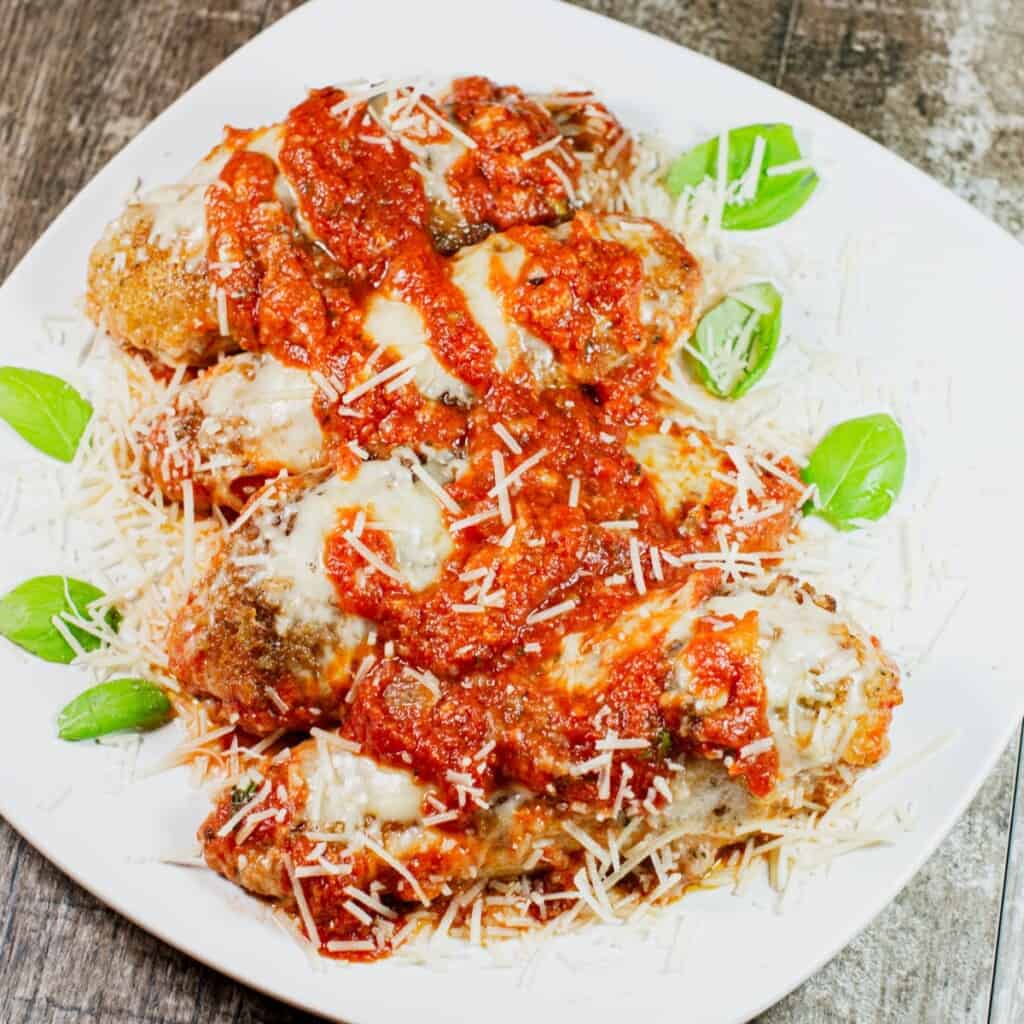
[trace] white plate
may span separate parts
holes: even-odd
[[[245,983],[329,1017],[367,1024],[407,1021],[417,1011],[434,1020],[463,1020],[483,1012],[493,1024],[526,1019],[599,1022],[623,1019],[738,1022],[783,996],[848,942],[908,880],[961,813],[1005,744],[1024,707],[1018,650],[1019,552],[1015,529],[1024,500],[1016,443],[1024,431],[1019,383],[1024,374],[1020,305],[1024,252],[1016,242],[918,172],[852,130],[770,87],[666,42],[570,7],[533,0],[498,6],[479,3],[319,2],[297,10],[230,58],[157,119],[92,181],[31,250],[0,291],[4,362],[69,372],[74,355],[47,343],[41,318],[68,309],[81,292],[87,251],[135,181],[173,181],[216,139],[225,120],[246,127],[279,118],[308,86],[365,75],[476,71],[533,87],[591,83],[627,123],[684,142],[731,125],[776,120],[792,122],[825,172],[825,184],[793,224],[797,242],[822,281],[836,276],[837,256],[851,230],[860,238],[857,316],[842,329],[841,344],[863,355],[866,369],[898,386],[910,427],[918,485],[938,480],[942,499],[928,515],[931,550],[948,562],[947,585],[924,597],[933,629],[954,611],[925,665],[909,683],[894,733],[894,761],[956,728],[956,740],[890,785],[887,797],[916,801],[917,826],[894,845],[846,857],[780,916],[766,900],[703,892],[664,916],[668,933],[645,937],[628,929],[561,939],[525,971],[461,959],[434,969],[396,963],[311,970],[301,951],[257,912],[255,904],[209,873],[136,861],[173,837],[186,845],[202,811],[180,772],[124,786],[109,748],[61,744],[53,738],[53,712],[81,686],[74,671],[23,658],[5,644],[0,649],[9,723],[0,752],[0,812],[41,851],[109,905],[164,940]],[[0,590],[41,571],[74,569],[41,535],[0,537]],[[0,465],[41,465],[13,434],[0,434]],[[662,945],[679,920],[682,942],[671,959]]]

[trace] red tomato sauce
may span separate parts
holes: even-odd
[[[630,430],[657,428],[661,412],[651,395],[669,349],[641,317],[648,270],[636,250],[601,235],[586,212],[556,234],[542,228],[570,215],[583,151],[612,168],[630,160],[630,142],[600,104],[570,107],[558,120],[574,127],[573,141],[530,155],[559,136],[554,119],[519,90],[475,78],[457,81],[445,113],[427,96],[418,102],[434,113],[421,144],[454,142],[444,120],[474,142],[447,170],[447,183],[469,228],[450,233],[462,241],[502,228],[527,257],[514,277],[493,260],[489,285],[519,326],[545,342],[562,374],[541,388],[522,357],[504,367],[440,254],[434,207],[409,151],[386,136],[362,104],[337,109],[344,92],[320,89],[292,111],[284,126],[278,162],[244,148],[254,133],[231,133],[227,145],[236,148],[206,199],[210,279],[231,331],[245,347],[321,374],[339,395],[392,362],[365,329],[367,302],[380,293],[417,309],[437,361],[473,391],[470,407],[424,397],[414,386],[374,387],[344,407],[321,389],[314,404],[336,472],[352,474],[363,457],[387,459],[399,445],[452,451],[465,467],[445,489],[461,512],[443,511],[453,545],[436,582],[420,592],[378,570],[346,539],[357,510],[343,509],[324,549],[324,563],[342,610],[374,622],[373,663],[342,697],[340,734],[382,764],[413,772],[456,817],[437,824],[446,839],[403,860],[431,900],[452,894],[445,880],[472,879],[489,843],[477,814],[494,794],[529,790],[537,797],[508,846],[581,813],[615,824],[612,809],[629,803],[660,807],[673,762],[685,754],[717,759],[756,796],[769,795],[779,774],[778,754],[760,742],[770,738],[756,614],[698,618],[684,649],[670,648],[662,620],[645,635],[616,636],[617,621],[640,603],[665,598],[688,583],[697,604],[717,588],[721,571],[695,568],[694,554],[718,550],[735,491],[712,479],[702,500],[667,511],[652,480],[626,446]],[[395,928],[420,904],[406,877],[371,851],[318,842],[301,827],[307,795],[286,763],[271,766],[264,816],[242,841],[215,835],[236,810],[226,797],[203,827],[206,859],[230,878],[241,874],[240,849],[265,874],[244,884],[288,901],[295,864],[305,867],[301,887],[322,941],[375,938],[375,950],[338,952],[348,960],[386,956],[390,939],[345,908],[355,888],[395,896]],[[796,495],[784,481],[764,475],[762,503],[779,503],[780,512],[745,528],[737,539],[743,551],[772,551],[789,529]],[[578,632],[615,648],[592,686],[558,676],[563,639]],[[580,858],[553,845],[543,864],[548,891],[571,889]],[[891,712],[887,704],[851,745],[866,762],[883,741]],[[371,514],[360,535],[362,545],[387,565],[397,564],[392,536],[373,526]],[[497,513],[497,458],[509,477],[513,529]],[[665,234],[669,265],[696,270],[682,243]],[[590,770],[617,738],[634,742]],[[484,587],[492,599],[480,612],[467,612]],[[653,281],[661,293],[682,286],[672,276]],[[454,530],[454,521],[493,512],[477,524]],[[277,695],[289,705],[302,699],[283,685]],[[509,431],[522,451],[513,451],[498,431]]]
[[[598,690],[573,696],[548,681],[552,662],[565,635],[607,625],[640,600],[633,577],[631,543],[641,552],[648,592],[676,590],[692,575],[692,566],[662,564],[662,581],[651,580],[649,548],[680,556],[716,548],[712,521],[679,532],[685,514],[666,516],[647,477],[622,443],[624,431],[579,387],[535,392],[505,381],[496,383],[469,414],[467,448],[472,454],[468,469],[448,489],[466,517],[495,507],[493,453],[502,453],[508,471],[541,449],[547,452],[516,484],[514,536],[498,516],[457,532],[439,581],[421,593],[379,572],[365,572],[365,562],[343,537],[344,523],[328,540],[324,559],[342,608],[377,623],[379,643],[393,643],[396,657],[360,683],[342,730],[372,755],[451,791],[445,774],[462,770],[491,737],[497,744],[483,763],[474,760],[474,773],[486,792],[516,782],[572,800],[597,800],[595,779],[570,780],[566,769],[596,756],[595,744],[610,728],[622,736],[645,737],[649,748],[615,757],[611,797],[628,763],[634,791],[642,800],[654,772],[685,745],[702,753],[732,752],[766,733],[763,682],[753,668],[728,691],[725,710],[684,743],[676,738],[678,722],[661,700],[671,673],[659,636],[649,637],[641,652],[616,667]],[[488,592],[504,597],[501,606],[470,615],[458,609],[473,600],[465,576],[493,567]],[[776,766],[773,753],[734,770],[762,793],[771,788]],[[390,537],[367,526],[361,539],[387,563],[395,564]],[[523,448],[523,456],[512,456],[493,429],[498,422],[510,429]],[[547,621],[532,621],[536,610],[572,601],[572,608]],[[436,677],[442,693],[438,701],[405,665]],[[729,507],[729,489],[713,487],[708,512]],[[568,506],[572,479],[580,480],[578,505]],[[593,721],[605,705],[612,711],[598,726]],[[767,530],[751,539],[759,545],[771,536]],[[634,529],[616,529],[614,524],[633,521]],[[711,571],[707,588],[713,588],[718,572]],[[728,679],[732,663],[721,664]]]
[[[555,146],[526,160],[522,157],[560,135],[548,113],[514,86],[499,87],[479,76],[455,80],[452,92],[454,118],[476,145],[460,157],[448,173],[448,185],[471,223],[490,223],[500,230],[521,224],[545,223],[568,215],[580,170],[577,159],[567,145]]]
[[[351,117],[334,116],[330,110],[346,97],[344,92],[334,89],[316,90],[288,115],[280,164],[295,188],[300,209],[313,231],[354,282],[378,284],[393,253],[407,241],[422,238],[428,220],[428,204],[422,183],[405,148],[386,138],[382,129],[358,108]]]
[[[375,348],[361,329],[369,289],[379,287],[421,312],[435,356],[476,393],[472,409],[426,400],[411,386],[374,389],[353,403],[354,417],[320,395],[316,408],[341,472],[358,465],[351,443],[384,458],[394,446],[427,444],[466,456],[469,465],[448,490],[466,517],[496,508],[496,454],[504,460],[506,476],[530,456],[542,456],[512,487],[515,531],[497,516],[453,534],[454,548],[437,583],[420,593],[380,572],[371,572],[343,535],[351,523],[343,519],[325,547],[325,564],[343,609],[376,623],[379,644],[393,643],[395,654],[361,681],[342,729],[378,759],[408,768],[455,797],[448,773],[462,771],[491,737],[495,748],[473,769],[485,791],[516,782],[575,801],[599,800],[596,777],[569,775],[568,766],[592,759],[606,731],[648,739],[648,748],[615,755],[610,796],[614,796],[628,764],[634,794],[641,800],[666,759],[686,746],[709,756],[728,756],[756,794],[769,791],[778,768],[775,753],[737,759],[738,749],[767,733],[763,687],[753,650],[737,655],[752,627],[744,620],[726,635],[699,629],[686,655],[700,687],[729,686],[722,709],[680,734],[677,711],[662,700],[671,670],[658,635],[617,664],[597,690],[572,693],[549,683],[550,662],[566,634],[607,626],[642,598],[635,576],[634,553],[644,566],[642,587],[653,593],[678,589],[694,568],[662,561],[659,580],[651,575],[651,548],[678,557],[718,548],[716,529],[727,518],[732,489],[714,483],[697,520],[686,507],[668,516],[644,470],[624,445],[629,428],[654,424],[655,407],[647,396],[665,358],[650,347],[640,315],[644,268],[635,251],[587,230],[586,213],[559,240],[528,223],[554,220],[569,210],[551,202],[552,173],[545,159],[523,160],[522,154],[556,136],[550,116],[516,89],[498,89],[482,79],[465,79],[454,86],[454,119],[476,143],[449,172],[452,188],[473,217],[509,231],[528,256],[518,278],[496,281],[515,320],[548,341],[559,364],[578,382],[540,389],[521,365],[499,374],[493,345],[472,317],[429,233],[429,202],[409,154],[358,109],[351,116],[331,113],[345,95],[334,88],[316,91],[288,116],[279,158],[296,200],[292,209],[282,197],[276,166],[263,154],[238,149],[207,196],[210,264],[218,268],[230,326],[246,346],[322,373],[341,391],[355,383]],[[789,521],[793,491],[775,478],[765,478],[766,498],[783,502],[784,512],[748,530],[747,551],[775,543]],[[501,604],[470,615],[457,610],[470,601],[464,576],[482,568]],[[390,537],[368,525],[361,541],[387,563],[395,557]],[[515,435],[523,454],[511,453],[494,429],[500,425]],[[295,219],[307,222],[321,243],[309,243]],[[565,611],[547,620],[537,612],[565,604]],[[422,679],[427,672],[440,690],[437,700]],[[572,181],[579,165],[563,159],[563,169]],[[578,502],[568,501],[577,480]]]
[[[771,791],[778,773],[778,754],[774,748],[745,756],[741,752],[747,745],[772,737],[767,715],[766,696],[758,645],[758,614],[750,610],[740,620],[731,615],[707,616],[698,619],[683,656],[691,677],[692,693],[698,705],[698,713],[690,723],[689,732],[698,752],[711,757],[727,757],[728,773],[744,777],[752,793],[763,797]],[[701,705],[717,708],[709,713],[699,709]]]
[[[529,259],[509,299],[516,321],[545,339],[576,380],[596,381],[612,369],[622,353],[636,354],[644,348],[646,340],[639,317],[643,270],[639,255],[617,242],[599,239],[581,227],[588,219],[582,213],[571,227],[568,242],[555,241],[549,233],[535,228],[518,228],[508,234],[528,251]]]

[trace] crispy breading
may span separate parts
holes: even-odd
[[[93,320],[104,325],[111,335],[126,346],[148,352],[169,365],[206,365],[221,355],[238,349],[236,341],[220,334],[216,307],[210,293],[203,259],[188,258],[181,250],[150,243],[154,220],[143,205],[132,205],[113,223],[91,253],[88,272],[87,311]]]

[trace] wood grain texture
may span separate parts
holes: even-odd
[[[1024,235],[1024,2],[1018,0],[698,0],[586,0],[583,5],[673,39],[790,91],[866,132],[946,183],[1019,236]],[[4,276],[75,193],[122,145],[200,76],[294,5],[290,0],[136,0],[0,0],[0,277]],[[959,825],[899,898],[850,946],[809,982],[761,1018],[764,1024],[817,1024],[821,1022],[980,1022],[987,1018],[991,990],[994,1024],[1024,1020],[1024,823],[1018,826],[1012,851],[998,967],[993,975],[1016,766],[1016,745],[1006,753]],[[49,864],[0,822],[0,1023],[124,1022],[154,1024],[295,1024],[314,1020],[210,972],[114,915]],[[1018,815],[1024,814],[1024,794],[1018,792]]]
[[[1017,753],[1011,832],[1007,852],[1003,898],[993,980],[990,1013],[990,1024],[1011,1024],[1024,1020],[1024,735]]]

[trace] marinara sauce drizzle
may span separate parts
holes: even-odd
[[[640,798],[671,757],[685,750],[727,761],[756,794],[770,792],[778,768],[774,752],[743,759],[738,750],[769,733],[756,646],[756,624],[744,619],[717,633],[698,624],[684,658],[699,686],[729,690],[716,715],[693,725],[665,693],[672,669],[658,633],[618,658],[600,689],[574,691],[552,684],[550,669],[564,635],[607,627],[637,602],[681,587],[695,572],[681,557],[715,548],[735,490],[715,481],[701,505],[666,514],[652,483],[625,443],[630,430],[652,427],[660,414],[649,396],[668,350],[640,321],[643,262],[629,247],[586,231],[586,213],[558,240],[528,223],[554,220],[569,210],[538,201],[561,178],[544,162],[525,172],[517,156],[552,132],[517,91],[500,96],[471,80],[456,92],[455,115],[480,145],[451,167],[449,181],[474,220],[500,227],[527,252],[527,268],[515,279],[492,280],[518,324],[545,337],[566,372],[555,386],[540,388],[523,360],[498,373],[492,344],[474,319],[429,231],[430,205],[407,150],[386,140],[378,125],[330,113],[345,94],[333,89],[314,92],[287,119],[279,160],[295,193],[292,207],[282,197],[274,161],[239,144],[207,198],[211,279],[223,292],[230,327],[246,347],[325,374],[343,390],[358,381],[374,349],[362,331],[363,308],[371,289],[384,289],[421,312],[437,360],[474,391],[471,408],[424,399],[413,386],[373,390],[353,404],[358,415],[343,415],[321,396],[316,407],[342,473],[357,466],[347,442],[355,441],[375,457],[386,457],[398,445],[426,445],[456,452],[467,468],[446,488],[465,516],[498,510],[496,464],[516,478],[509,492],[511,518],[497,514],[453,534],[454,546],[437,583],[419,593],[367,566],[344,539],[345,515],[326,545],[325,562],[342,608],[377,623],[379,645],[394,644],[395,658],[382,659],[360,684],[340,728],[370,756],[412,771],[455,801],[450,773],[471,770],[484,793],[515,783],[566,801],[603,802],[594,776],[571,776],[565,766],[589,760],[605,734],[645,738],[649,746],[614,758],[612,794],[627,765]],[[778,502],[781,511],[746,529],[745,549],[762,550],[789,528],[793,489],[773,477],[766,478],[764,502]],[[362,542],[388,562],[395,556],[390,536],[367,525]],[[493,595],[481,612],[466,613],[468,576]],[[718,570],[707,570],[693,584],[700,595],[717,586]],[[652,549],[674,556],[651,575]],[[512,433],[520,452],[510,449],[496,428]],[[440,697],[421,682],[426,672],[437,681]],[[579,169],[567,161],[562,171],[573,179]],[[310,243],[300,218],[319,240]]]

